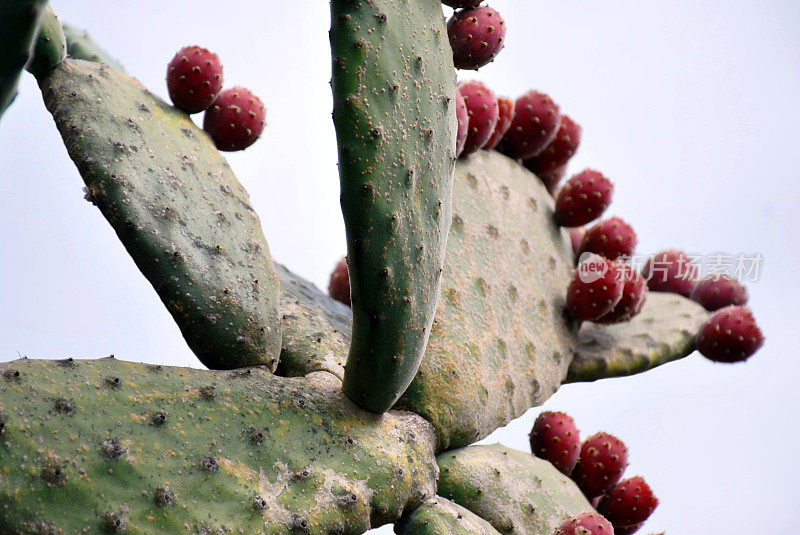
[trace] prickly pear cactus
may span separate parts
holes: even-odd
[[[340,382],[330,374],[318,373],[307,378],[287,379],[273,377],[265,367],[219,372],[128,363],[110,359],[87,361],[14,361],[0,365],[0,533],[97,533],[125,525],[129,533],[358,533],[395,520],[435,494],[437,471],[433,449],[435,441],[431,426],[417,415],[395,411],[379,416],[358,408],[340,392]]]
[[[65,59],[67,54],[66,39],[59,21],[52,9],[48,5],[42,15],[38,34],[34,44],[33,52],[26,68],[30,72],[36,76],[42,76],[57,66]]]
[[[593,511],[592,507],[572,480],[558,471],[549,463],[533,456],[498,444],[483,446],[471,446],[442,453],[436,458],[440,468],[439,494],[470,510],[489,522],[499,533],[519,535],[551,535],[564,520],[581,513]]]
[[[276,369],[282,340],[278,314],[278,281],[257,216],[250,205],[248,196],[206,134],[197,128],[187,115],[160,100],[134,80],[100,63],[68,59],[45,77],[39,79],[47,108],[53,115],[70,155],[86,183],[87,199],[98,206],[144,275],[148,278],[177,323],[192,350],[209,368],[224,369],[260,364]]]
[[[399,535],[500,535],[497,531],[487,522],[467,509],[439,496],[426,501],[400,522],[395,525],[395,532]]]
[[[331,0],[332,32],[334,119],[338,141],[342,207],[347,235],[353,321],[352,339],[344,380],[344,391],[361,406],[380,413],[390,408],[404,392],[420,365],[436,309],[445,245],[451,220],[450,201],[456,136],[455,93],[455,73],[440,0]]]
[[[35,43],[40,21],[47,4],[47,0],[0,1],[0,58],[0,118],[16,96],[20,75],[28,62]]]
[[[587,324],[581,329],[579,345],[569,369],[567,382],[593,381],[604,378],[625,376],[640,373],[661,365],[687,356],[693,352],[695,336],[710,314],[700,305],[676,294],[651,292],[642,312],[630,321],[614,325]]]
[[[68,55],[73,58],[100,63],[104,63],[121,73],[125,73],[125,69],[120,62],[109,54],[97,44],[87,31],[65,23],[61,26],[66,37]]]

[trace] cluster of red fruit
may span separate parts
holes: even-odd
[[[223,80],[223,68],[218,56],[206,49],[196,46],[187,46],[178,51],[168,65],[166,80],[170,98],[175,106],[191,114],[206,111],[202,128],[210,135],[218,149],[224,151],[236,151],[245,149],[254,143],[260,136],[265,126],[265,108],[260,99],[244,88],[238,87],[222,90]]]
[[[587,535],[629,535],[639,530],[658,505],[659,501],[643,478],[639,476],[621,480],[628,463],[628,451],[624,443],[612,435],[602,432],[592,435],[581,444],[578,430],[572,418],[563,412],[546,412],[539,414],[530,435],[531,450],[534,455],[551,463],[556,469],[571,477],[601,515],[589,513],[568,519],[556,531],[556,535],[569,535],[581,533]]]

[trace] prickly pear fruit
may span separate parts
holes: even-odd
[[[614,535],[632,535],[640,530],[643,526],[644,522],[637,524],[628,526],[624,526],[614,527]],[[663,533],[658,535],[664,535]]]
[[[549,462],[557,469],[566,475],[570,474],[576,463],[580,449],[580,441],[579,432],[572,418],[563,412],[544,411],[537,417],[529,437],[531,450],[534,455]]]
[[[582,445],[577,464],[571,475],[578,486],[590,500],[607,492],[619,482],[628,463],[628,454],[627,449],[623,442],[614,436],[604,432],[599,432],[586,440]]]
[[[699,269],[685,252],[677,250],[665,250],[654,255],[648,260],[643,268],[642,273],[648,283],[649,291],[675,293],[688,298],[695,287]]]
[[[624,480],[615,485],[613,489],[603,496],[598,506],[598,512],[611,522],[617,532],[619,528],[640,524],[647,520],[658,505],[659,501],[643,478],[638,475]]]
[[[703,306],[703,307],[712,312],[731,305],[735,305],[739,306],[747,303],[749,296],[746,288],[734,278],[724,275],[711,275],[698,282],[689,297]]]
[[[600,172],[590,169],[586,169],[570,178],[561,189],[556,199],[555,210],[556,221],[560,226],[569,227],[579,227],[597,219],[607,208],[612,201],[614,189],[613,183]]]
[[[569,228],[570,237],[572,248],[576,258],[579,256],[579,251],[581,242],[582,242],[586,232],[586,229],[582,227],[576,228]]]
[[[506,97],[498,97],[498,120],[493,133],[485,144],[484,149],[494,149],[500,142],[510,127],[514,117],[514,101]]]
[[[469,130],[469,116],[465,101],[459,89],[456,89],[456,112],[458,124],[457,134],[456,138],[457,142],[456,147],[456,157],[459,157],[463,152],[467,141]]]
[[[558,185],[566,175],[567,169],[567,164],[549,173],[539,174],[537,175],[553,198],[557,196]],[[526,164],[532,160],[528,160],[529,161],[522,164]]]
[[[454,65],[458,69],[476,70],[492,61],[504,46],[506,29],[504,20],[496,10],[487,6],[464,9],[454,13],[447,23],[448,34],[453,52]]]
[[[442,0],[442,3],[451,7],[455,9],[468,8],[475,8],[480,5],[483,0]]]
[[[614,263],[598,255],[592,254],[585,257],[576,270],[567,292],[567,306],[570,313],[575,319],[583,321],[594,321],[609,313],[621,299],[624,285],[619,276],[617,268]]]
[[[195,45],[182,48],[178,51],[168,65],[166,78],[169,95],[174,105],[190,114],[200,112],[209,108],[220,93],[223,82],[223,68],[218,56],[206,49]]]
[[[466,106],[468,114],[468,133],[463,153],[465,155],[473,153],[484,147],[493,133],[497,124],[499,116],[498,99],[492,90],[480,81],[471,80],[459,83],[458,87]]]
[[[511,125],[506,134],[498,146],[499,151],[511,157],[526,160],[536,156],[553,140],[559,129],[561,122],[561,116],[560,109],[550,97],[543,93],[531,90],[518,98],[515,103],[514,118]]]
[[[568,116],[566,114],[562,114],[560,127],[551,143],[539,154],[526,163],[526,166],[538,175],[550,173],[567,164],[577,151],[581,140],[582,128]]]
[[[697,350],[707,358],[715,362],[730,363],[745,361],[757,351],[764,343],[764,337],[755,320],[749,307],[743,306],[729,306],[715,312],[703,325],[698,333],[695,343]]]
[[[331,274],[329,282],[328,291],[331,298],[348,306],[351,306],[349,272],[347,262],[347,258],[344,257],[338,261]]]
[[[584,514],[569,518],[557,528],[554,535],[614,535],[614,530],[610,522],[601,516],[595,513],[582,513]]]
[[[213,104],[207,111],[204,118],[203,129],[210,134],[218,149],[222,151],[239,151],[251,146],[260,136],[266,124],[265,118],[266,110],[260,99],[244,88],[235,87],[221,92]]]
[[[629,257],[633,255],[638,242],[636,234],[632,227],[619,217],[614,217],[597,223],[588,229],[580,246],[580,254],[588,252],[598,254],[610,260],[614,260],[621,257]]]
[[[629,320],[640,313],[646,301],[648,292],[646,282],[643,277],[628,264],[624,264],[618,261],[617,268],[624,283],[623,294],[621,299],[610,312],[606,314],[595,322],[605,324],[621,323]]]

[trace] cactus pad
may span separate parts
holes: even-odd
[[[70,361],[21,360],[0,364],[0,504],[0,533],[42,533],[45,525],[54,533],[94,533],[124,524],[130,533],[357,533],[394,520],[435,494],[436,467],[431,426],[415,415],[394,411],[381,416],[359,409],[341,393],[339,380],[324,372],[297,379],[275,378],[264,366],[224,372],[136,364],[109,359]]]
[[[59,21],[51,7],[47,6],[43,13],[33,52],[26,69],[37,77],[43,76],[62,62],[67,57],[66,40]]]
[[[566,382],[577,382],[592,381],[605,378],[625,376],[643,372],[658,366],[687,356],[693,352],[695,336],[710,314],[700,305],[677,294],[651,292],[641,313],[630,321],[613,325],[585,324],[580,331],[579,345],[569,371]]]
[[[512,160],[496,152],[482,151],[458,162],[453,197],[453,222],[447,247],[442,294],[425,358],[418,374],[398,406],[420,414],[436,426],[442,450],[470,444],[547,399],[557,390],[565,376],[577,341],[576,328],[564,315],[564,299],[572,271],[572,256],[568,234],[553,223],[553,199],[536,177]]]
[[[68,59],[39,82],[48,108],[53,115],[69,153],[86,182],[87,199],[97,205],[178,324],[190,347],[207,367],[227,369],[263,363],[274,370],[278,362],[281,340],[278,310],[278,281],[258,219],[249,202],[248,195],[206,134],[197,128],[186,114],[164,103],[134,80],[98,63]]]
[[[109,54],[97,44],[86,30],[75,27],[65,23],[62,26],[67,42],[67,52],[70,57],[77,59],[99,63],[105,63],[115,70],[121,73],[125,73],[125,70],[121,63]]]
[[[0,2],[0,118],[16,97],[19,80],[23,70],[28,62],[34,45],[42,15],[48,0],[15,0]]]
[[[490,524],[467,509],[437,495],[425,502],[395,526],[395,532],[399,535],[499,535],[498,531],[493,528]]]
[[[495,444],[484,446],[471,446],[442,453],[437,458],[441,472],[439,486],[439,494],[465,507],[486,520],[500,533],[519,535],[551,535],[558,526],[569,517],[585,512],[593,512],[592,507],[575,484],[546,461],[537,458],[533,455]]]
[[[450,206],[456,132],[455,97],[455,73],[440,0],[331,0],[332,32],[334,119],[338,141],[342,207],[347,235],[353,321],[353,331],[343,389],[359,405],[379,413],[389,409],[405,390],[417,371],[431,329],[439,293],[445,245],[451,221]]]

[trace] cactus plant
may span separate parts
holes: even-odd
[[[576,275],[569,231],[558,224],[554,200],[544,183],[520,161],[488,149],[456,160],[458,129],[454,63],[440,0],[331,0],[334,120],[339,145],[341,202],[347,232],[351,309],[273,260],[249,197],[213,141],[184,112],[164,102],[132,78],[85,33],[60,23],[42,1],[0,2],[0,111],[9,103],[25,63],[37,78],[45,103],[85,184],[86,198],[97,206],[173,317],[193,352],[209,370],[129,363],[114,359],[45,361],[25,359],[0,364],[0,533],[359,533],[392,522],[398,534],[487,534],[551,535],[566,519],[595,511],[576,483],[546,460],[500,445],[473,444],[529,409],[545,402],[562,384],[629,375],[687,356],[710,313],[681,295],[653,292],[639,315],[619,324],[585,323],[567,307],[568,287]],[[531,92],[516,102],[528,121],[497,146],[516,157],[547,148],[533,115],[549,116],[552,141],[561,120],[558,106],[543,93]],[[480,2],[455,2],[464,8]]]

